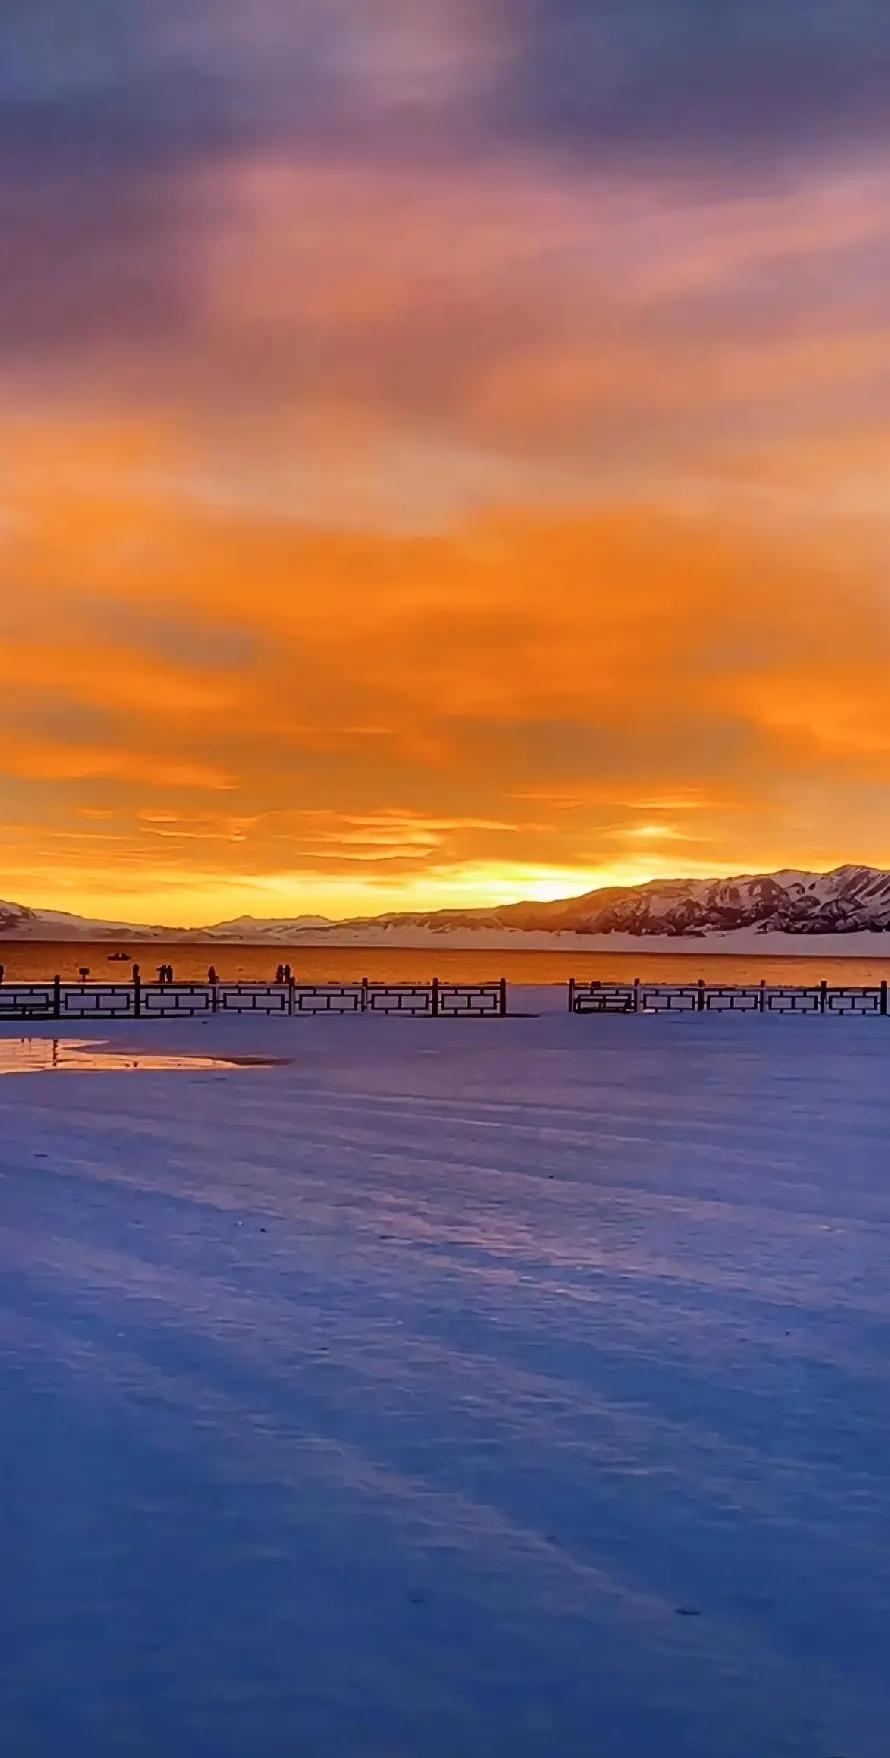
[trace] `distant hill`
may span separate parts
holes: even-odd
[[[45,940],[52,941],[81,940],[164,939],[176,931],[157,926],[115,922],[83,917],[65,912],[35,909],[14,902],[0,901],[0,940]]]
[[[0,901],[0,940],[111,941],[205,942],[209,940],[249,943],[285,943],[293,934],[333,926],[328,918],[315,915],[261,919],[246,915],[223,922],[195,929],[158,924],[144,924],[83,917],[65,912],[36,909],[16,903]]]
[[[324,930],[334,926],[330,919],[319,915],[307,914],[288,918],[258,918],[248,914],[201,929],[181,931],[193,939],[251,943],[256,940],[262,943],[287,944],[294,934],[304,934],[308,931],[319,929]]]
[[[705,939],[736,935],[831,936],[890,932],[890,871],[847,864],[825,874],[792,870],[730,878],[654,880],[638,886],[602,888],[574,898],[547,903],[520,903],[485,909],[395,913],[337,921],[314,915],[272,918],[242,917],[196,929],[107,921],[0,901],[0,940],[213,941],[263,945],[411,943],[410,935],[472,944],[492,943],[492,936],[546,945],[550,939],[621,937],[622,941]]]

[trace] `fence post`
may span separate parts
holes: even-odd
[[[134,963],[132,970],[134,1017],[141,1018],[141,978],[140,967],[138,963]]]
[[[438,1017],[439,1013],[439,979],[435,976],[432,980],[431,991],[432,1013],[433,1017]]]
[[[705,1011],[705,983],[703,979],[698,979],[697,1011]]]
[[[759,1011],[763,1014],[766,1010],[766,980],[762,978],[760,982]]]
[[[368,1009],[369,997],[369,980],[366,976],[362,978],[361,987],[361,1010],[364,1014]]]
[[[57,1019],[61,1017],[61,983],[60,976],[56,975],[53,980],[53,1017]]]
[[[827,1009],[827,997],[828,987],[827,980],[823,980],[820,984],[820,1013],[824,1014]]]
[[[506,1017],[507,1013],[507,983],[505,978],[501,978],[499,984],[499,1014],[501,1018]]]
[[[634,996],[633,1009],[634,1013],[638,1013],[641,1009],[641,979],[637,976],[634,980]]]
[[[288,981],[288,1017],[293,1017],[294,1011],[295,987],[295,980],[292,976]]]
[[[880,985],[880,1014],[885,1017],[888,1012],[888,984],[885,978]]]
[[[212,1013],[216,1014],[218,1010],[218,984],[214,982],[211,986],[211,1009]]]
[[[576,981],[572,976],[568,980],[568,1012],[574,1013]]]

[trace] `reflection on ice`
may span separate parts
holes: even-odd
[[[136,1050],[110,1049],[104,1041],[70,1038],[15,1038],[0,1040],[0,1075],[56,1071],[75,1072],[116,1071],[202,1071],[247,1067],[280,1066],[285,1059],[268,1057],[214,1056],[184,1054],[174,1055]]]

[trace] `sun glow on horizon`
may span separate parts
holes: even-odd
[[[607,888],[637,886],[661,879],[705,879],[736,876],[745,871],[778,871],[783,864],[775,859],[752,869],[739,863],[675,864],[666,859],[643,859],[576,871],[556,871],[526,867],[494,869],[481,866],[430,874],[396,884],[378,880],[372,885],[357,885],[351,879],[319,881],[318,876],[297,872],[263,876],[232,875],[221,885],[208,877],[204,884],[175,879],[143,891],[141,879],[132,890],[96,880],[85,887],[76,879],[58,889],[7,885],[8,901],[93,919],[154,926],[197,928],[246,916],[274,919],[303,916],[325,916],[334,921],[402,912],[427,914],[439,911],[495,909],[513,903],[555,903]],[[824,862],[813,870],[829,870]]]

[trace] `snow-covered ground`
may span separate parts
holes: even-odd
[[[886,1652],[890,1593],[890,1153],[890,1027],[882,1021],[567,1016],[536,990],[543,1017],[484,1022],[359,1019],[141,1024],[92,1034],[134,1047],[294,1056],[292,1066],[210,1073],[23,1074],[0,1081],[0,1729],[9,1758],[682,1758],[886,1758],[890,1737]]]

